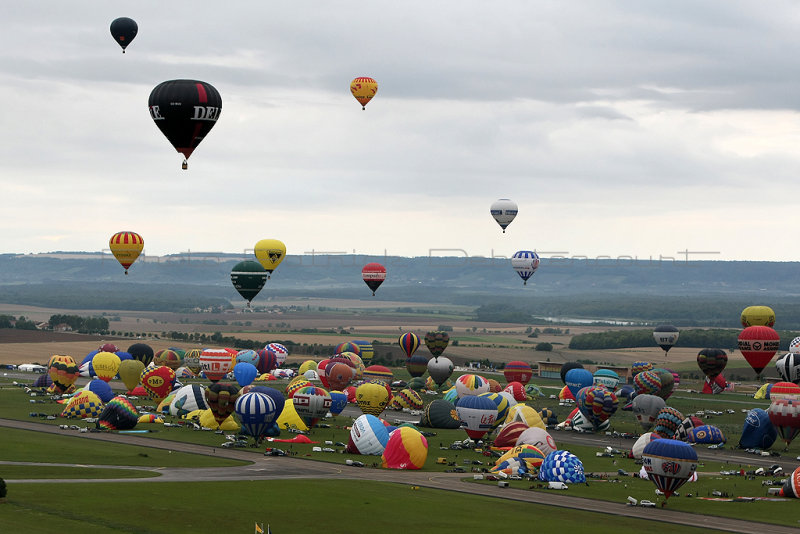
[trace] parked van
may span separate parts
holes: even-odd
[[[568,485],[563,482],[552,481],[548,483],[548,489],[564,490],[568,489]]]

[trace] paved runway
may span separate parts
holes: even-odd
[[[668,509],[631,507],[623,504],[568,496],[561,493],[537,492],[462,481],[466,474],[452,473],[437,473],[361,468],[297,458],[283,457],[268,457],[250,452],[169,441],[156,440],[130,435],[102,433],[76,433],[69,435],[81,438],[128,444],[244,460],[253,463],[243,466],[219,468],[143,468],[156,471],[162,475],[156,478],[124,479],[124,483],[143,482],[151,483],[185,481],[252,480],[268,480],[294,478],[342,478],[391,482],[552,506],[585,510],[612,515],[634,517],[679,525],[696,526],[741,533],[768,532],[776,534],[797,534],[797,528],[746,521],[716,516],[708,516],[673,511]],[[0,419],[0,426],[64,435],[63,431],[56,426],[33,422]],[[609,444],[605,436],[558,432],[558,441],[595,445],[600,443]],[[114,481],[107,479],[66,479],[62,480],[7,480],[12,483],[93,483]],[[762,458],[746,456],[750,463]],[[771,458],[765,458],[767,465],[774,463]],[[703,458],[709,453],[702,451]]]

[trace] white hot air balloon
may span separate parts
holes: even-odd
[[[515,218],[518,212],[518,207],[516,203],[509,199],[499,199],[492,204],[490,208],[490,213],[502,229],[504,234],[507,227]]]

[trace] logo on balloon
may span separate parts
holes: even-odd
[[[153,388],[157,388],[161,387],[164,383],[165,382],[163,378],[159,376],[149,376],[146,381],[149,386]]]
[[[662,469],[664,473],[674,474],[678,473],[680,469],[680,465],[678,463],[669,461],[664,461],[662,464]]]

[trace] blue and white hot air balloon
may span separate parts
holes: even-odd
[[[248,392],[238,398],[235,404],[235,413],[242,425],[243,432],[256,438],[266,434],[268,429],[272,424],[278,415],[275,402],[271,397],[263,393],[253,392]]]
[[[512,267],[523,280],[525,285],[538,268],[540,263],[540,259],[537,253],[532,251],[518,251],[512,256],[511,261]]]

